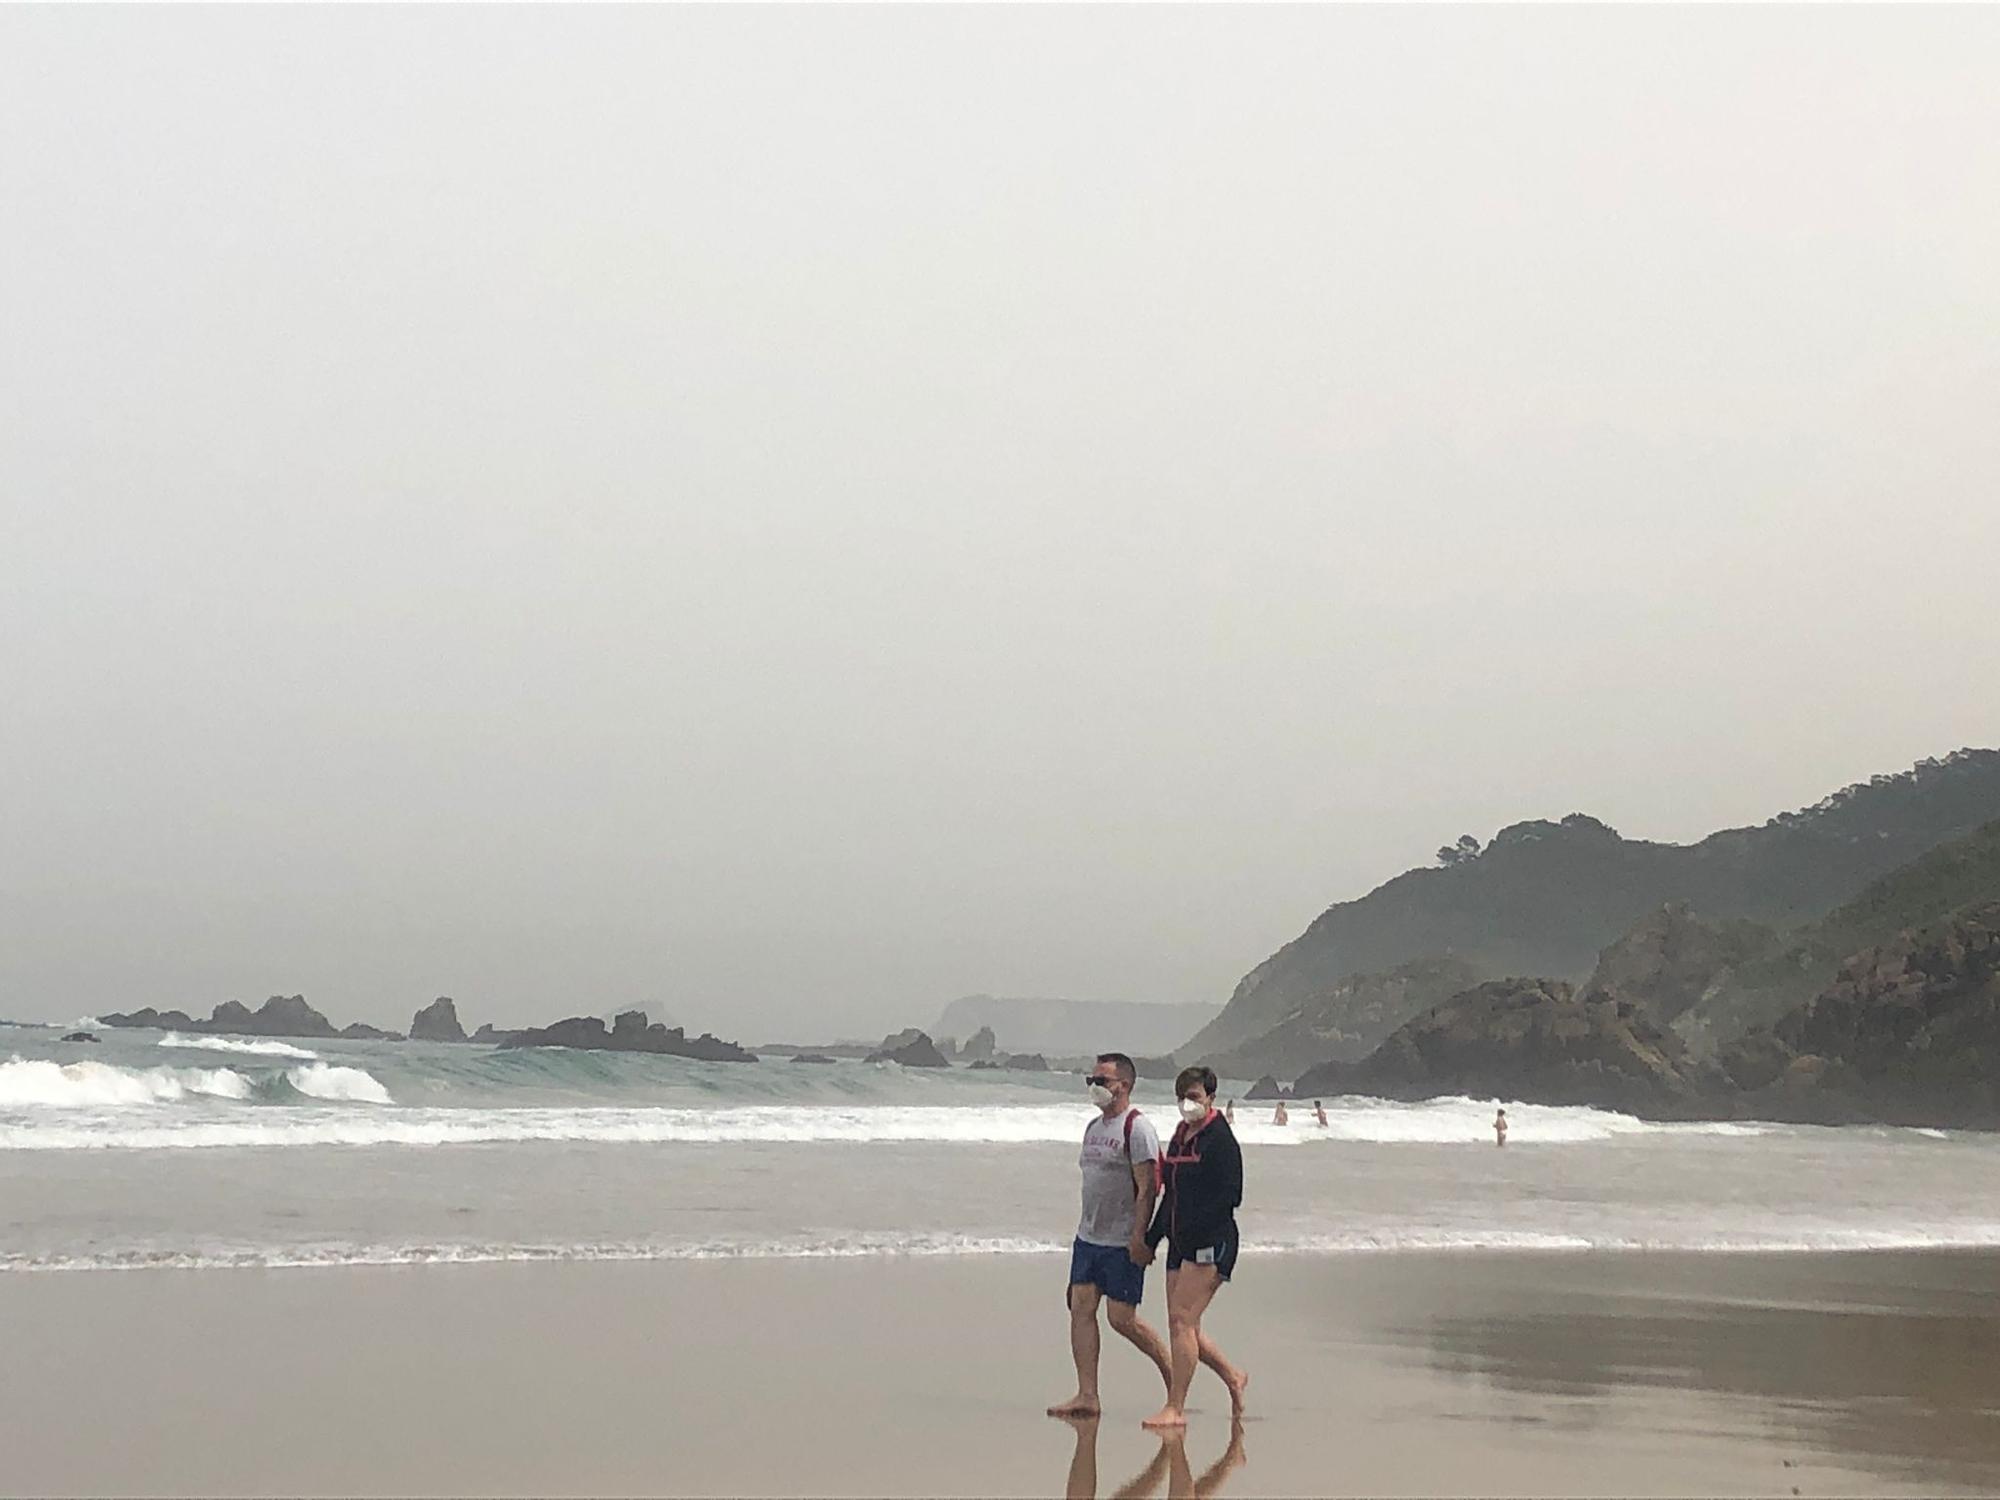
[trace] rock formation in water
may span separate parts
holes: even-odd
[[[1007,1070],[1029,1072],[1049,1072],[1049,1065],[1045,1057],[1039,1053],[1007,1054],[1001,1066]]]
[[[1219,1013],[1215,1005],[1003,997],[980,994],[957,998],[947,1005],[929,1034],[971,1037],[958,1056],[969,1062],[981,1056],[996,1056],[998,1047],[1065,1057],[1115,1050],[1130,1054],[1167,1052]],[[974,1049],[982,1030],[996,1037],[996,1052],[982,1053]]]
[[[374,1027],[365,1023],[355,1022],[339,1030],[338,1036],[344,1040],[377,1040],[402,1041],[406,1039],[403,1034]]]
[[[970,1063],[990,1062],[995,1058],[997,1047],[995,1035],[991,1027],[982,1025],[959,1050],[959,1058]]]
[[[495,1028],[491,1023],[482,1023],[469,1039],[472,1043],[499,1045],[504,1045],[511,1039],[523,1034],[520,1030]]]
[[[415,1013],[408,1032],[411,1040],[430,1042],[452,1043],[465,1042],[468,1038],[457,1016],[453,999],[441,996]]]
[[[333,1039],[340,1035],[326,1017],[305,1002],[302,996],[271,996],[254,1012],[238,1001],[225,1001],[215,1007],[208,1021],[195,1021],[181,1011],[160,1012],[148,1007],[128,1014],[112,1013],[99,1018],[104,1025],[189,1031],[197,1033]]]
[[[790,1060],[794,1063],[821,1065],[832,1065],[836,1063],[836,1059],[819,1053],[804,1052],[793,1056]]]
[[[63,1036],[61,1040],[65,1042],[86,1043],[98,1043],[101,1039],[88,1031],[74,1031]]]
[[[946,1068],[949,1064],[926,1033],[917,1028],[908,1028],[885,1038],[881,1046],[865,1059],[870,1062],[893,1062],[907,1067],[930,1068]]]
[[[1373,1054],[1358,1062],[1329,1062],[1301,1074],[1292,1092],[1307,1096],[1352,1093],[1406,1101],[1449,1095],[1530,1100],[1545,1104],[1584,1105],[1657,1116],[1714,1112],[1715,1082],[1688,1064],[1680,1038],[1652,1021],[1640,1003],[1596,992],[1579,992],[1566,982],[1542,979],[1511,979],[1481,984],[1400,1027]]]
[[[755,1063],[756,1055],[736,1044],[705,1033],[690,1040],[679,1026],[670,1028],[660,1023],[648,1024],[643,1011],[619,1012],[609,1029],[600,1017],[570,1017],[547,1026],[508,1034],[498,1045],[503,1049],[556,1046],[579,1049],[643,1052],[710,1061]]]

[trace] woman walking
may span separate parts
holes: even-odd
[[[1201,1330],[1202,1317],[1217,1290],[1232,1274],[1239,1247],[1234,1212],[1242,1200],[1242,1157],[1232,1129],[1214,1102],[1218,1081],[1212,1069],[1196,1066],[1182,1070],[1175,1083],[1182,1119],[1162,1160],[1164,1194],[1146,1240],[1151,1247],[1167,1241],[1166,1278],[1172,1372],[1166,1406],[1143,1424],[1152,1428],[1185,1426],[1185,1404],[1197,1361],[1213,1369],[1230,1390],[1234,1416],[1242,1413],[1249,1376],[1233,1365]]]

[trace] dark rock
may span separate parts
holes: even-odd
[[[989,1059],[982,1058],[969,1063],[969,1069],[977,1071],[995,1071],[1000,1070],[1000,1066]]]
[[[496,1028],[490,1023],[482,1023],[469,1040],[475,1043],[504,1045],[511,1039],[524,1034],[519,1030],[505,1030]]]
[[[789,1059],[795,1063],[832,1065],[836,1062],[835,1058],[816,1053],[801,1053]]]
[[[342,1028],[338,1034],[342,1040],[377,1040],[400,1041],[406,1040],[403,1034],[381,1029],[365,1023],[356,1022]]]
[[[1177,1077],[1180,1068],[1173,1055],[1151,1057],[1141,1056],[1134,1058],[1135,1071],[1139,1079],[1171,1081]]]
[[[1656,1023],[1667,1025],[1719,991],[1742,965],[1768,956],[1778,948],[1778,937],[1770,928],[1744,920],[1708,921],[1696,916],[1685,901],[1668,903],[1649,914],[1602,951],[1587,989],[1593,992],[1614,994],[1643,1003]]]
[[[599,1017],[570,1017],[547,1026],[508,1034],[498,1045],[504,1049],[548,1046],[652,1053],[707,1061],[756,1062],[757,1055],[735,1044],[705,1033],[690,1040],[680,1026],[669,1028],[659,1023],[645,1026],[643,1012],[628,1012],[618,1015],[616,1029],[608,1029]]]
[[[950,1066],[928,1035],[918,1028],[908,1028],[885,1039],[882,1046],[868,1056],[867,1062],[893,1062],[907,1067],[944,1068]]]
[[[1030,1072],[1049,1072],[1049,1066],[1044,1056],[1039,1053],[1009,1054],[1001,1065],[1006,1070]]]
[[[74,1031],[63,1036],[61,1040],[65,1042],[96,1043],[100,1040],[97,1036],[86,1031]]]
[[[980,1026],[959,1051],[959,1056],[969,1062],[992,1061],[996,1054],[996,1038],[991,1026]]]
[[[1252,1077],[1267,1072],[1293,1074],[1327,1059],[1358,1060],[1379,1045],[1396,1027],[1491,976],[1456,957],[1426,957],[1384,972],[1348,976],[1302,1003],[1274,1027],[1248,1042],[1201,1058],[1223,1077]]]
[[[1678,1036],[1654,1023],[1638,1002],[1600,993],[1577,993],[1565,982],[1541,979],[1509,979],[1481,984],[1397,1029],[1373,1054],[1357,1063],[1331,1062],[1309,1070],[1295,1083],[1294,1095],[1353,1093],[1407,1101],[1447,1095],[1510,1098],[1550,1104],[1585,1105],[1657,1116],[1715,1112],[1715,1081],[1689,1065]]]
[[[113,1014],[98,1018],[106,1025],[124,1027],[145,1027],[202,1033],[331,1039],[339,1035],[329,1021],[300,997],[271,996],[255,1012],[237,1001],[225,1001],[215,1007],[208,1021],[195,1021],[179,1010],[160,1012],[148,1007],[127,1015]]]
[[[179,1010],[159,1011],[151,1007],[145,1007],[131,1013],[109,1013],[99,1018],[103,1025],[119,1028],[134,1028],[185,1031],[201,1029],[187,1013]]]
[[[1972,908],[1851,957],[1821,993],[1769,1027],[1757,1028],[1724,1048],[1719,1060],[1730,1081],[1745,1093],[1741,1111],[1758,1117],[1824,1123],[1868,1120],[1901,1125],[2000,1128],[2000,900]]]
[[[450,1043],[464,1042],[468,1040],[457,1015],[453,998],[440,996],[414,1014],[409,1031],[409,1038],[416,1041]]]
[[[1292,1097],[1295,1091],[1279,1084],[1275,1077],[1266,1074],[1256,1081],[1244,1097],[1249,1101],[1272,1100]]]

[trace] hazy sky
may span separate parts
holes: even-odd
[[[2000,732],[2000,10],[283,9],[0,10],[0,1016],[304,993],[336,1019],[396,1023],[442,992],[468,1021],[522,1022],[642,1000],[729,1035],[881,1033],[968,991],[1213,1001],[1329,902],[1359,894],[1463,832],[1586,809],[1631,835],[1686,840]]]

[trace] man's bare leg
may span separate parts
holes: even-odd
[[[1068,1417],[1062,1418],[1075,1430],[1076,1441],[1065,1489],[1065,1500],[1095,1500],[1097,1484],[1097,1439],[1099,1418],[1093,1415],[1084,1417]]]
[[[1172,1378],[1171,1358],[1168,1348],[1157,1332],[1138,1316],[1137,1306],[1112,1300],[1108,1304],[1107,1319],[1113,1329],[1135,1346],[1153,1362],[1167,1388],[1171,1390]]]
[[[1062,1417],[1096,1416],[1100,1411],[1098,1380],[1100,1344],[1097,1310],[1102,1292],[1093,1284],[1078,1284],[1068,1288],[1071,1348],[1078,1378],[1078,1388],[1075,1396],[1048,1408],[1048,1415]]]

